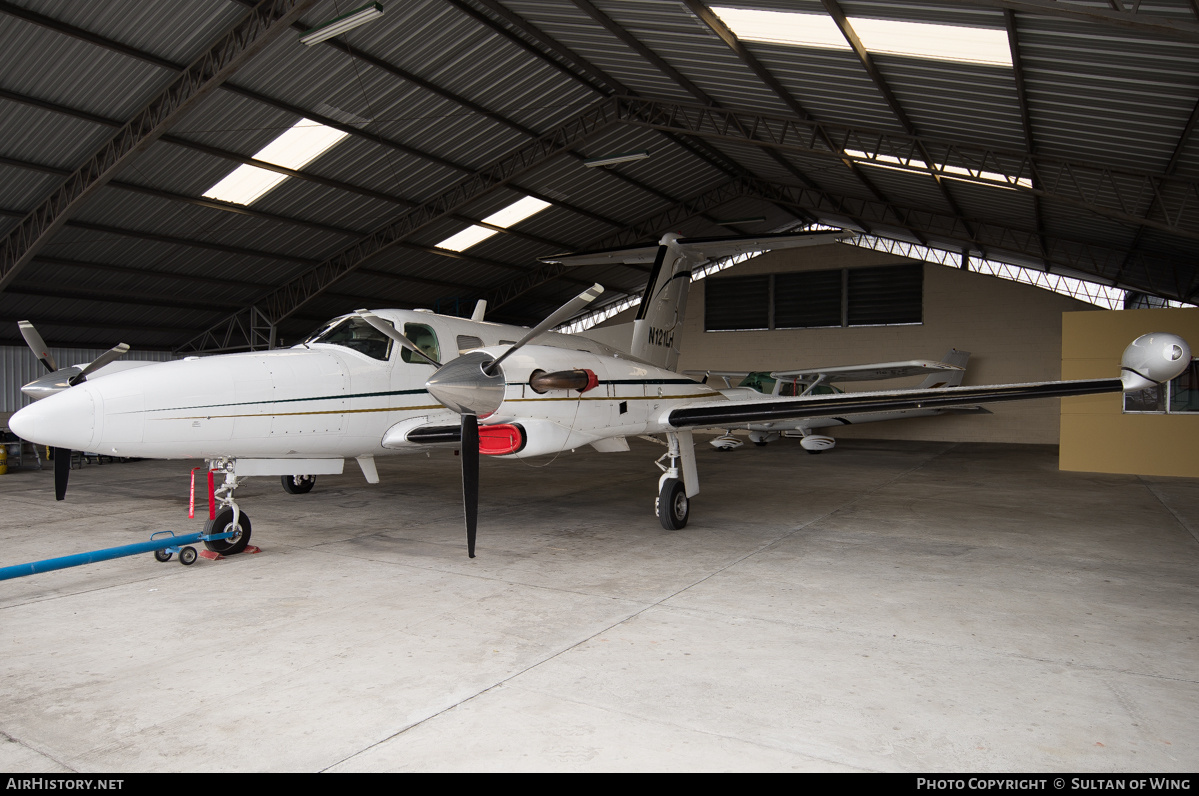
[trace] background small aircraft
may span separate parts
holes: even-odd
[[[914,389],[921,390],[960,386],[971,353],[951,348],[941,360],[914,360],[781,371],[683,371],[709,385],[717,378],[725,385],[719,391],[731,400],[758,399],[762,394],[780,398],[840,394],[842,390],[834,386],[834,382],[857,382],[898,379],[925,373],[931,374]],[[952,413],[988,413],[979,405],[946,408],[914,409],[839,417],[823,417],[740,425],[749,431],[748,438],[756,445],[764,445],[781,437],[799,437],[803,448],[809,453],[815,454],[834,448],[836,440],[832,437],[813,433],[814,429]],[[726,427],[726,434],[712,439],[709,444],[718,450],[732,450],[743,446],[743,440],[732,433],[734,427]]]
[[[663,528],[678,529],[688,523],[690,499],[700,492],[692,429],[970,405],[975,403],[1141,389],[1174,378],[1191,359],[1186,342],[1171,334],[1144,335],[1126,349],[1120,378],[787,397],[761,396],[738,400],[674,371],[691,270],[710,258],[743,252],[831,243],[847,234],[820,232],[732,238],[682,238],[670,232],[654,246],[544,258],[566,264],[622,261],[653,262],[628,353],[581,337],[549,332],[602,293],[600,285],[589,288],[531,330],[419,311],[361,310],[338,318],[294,348],[176,360],[80,381],[17,412],[10,420],[11,430],[34,443],[111,455],[174,459],[204,459],[225,478],[215,495],[219,508],[207,531],[234,535],[206,545],[222,553],[243,551],[252,527],[233,495],[243,477],[269,475],[290,479],[295,492],[308,491],[315,475],[343,472],[345,458],[355,458],[368,482],[378,482],[375,456],[424,451],[435,445],[460,446],[468,551],[473,558],[477,527],[479,454],[518,458],[561,452],[589,444],[603,453],[628,450],[628,435],[663,434],[668,448],[660,458],[656,510]],[[65,492],[65,482],[56,466],[56,493]]]

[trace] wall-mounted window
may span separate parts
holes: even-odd
[[[1165,384],[1144,390],[1124,393],[1124,413],[1183,414],[1199,413],[1199,358],[1192,360],[1186,371],[1178,377]]]
[[[753,330],[915,324],[922,323],[923,264],[801,272],[756,276],[708,278],[705,293],[705,331]]]

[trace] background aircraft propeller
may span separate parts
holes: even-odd
[[[29,347],[48,372],[53,372],[59,370],[56,363],[44,341],[31,322],[22,319],[18,324],[20,332]]]
[[[18,322],[20,332],[29,347],[49,373],[23,387],[22,392],[31,397],[38,399],[86,381],[87,377],[106,365],[118,359],[131,349],[127,344],[121,343],[115,346],[84,366],[72,366],[60,369],[44,340],[30,321],[22,320]],[[55,496],[59,501],[64,500],[70,471],[71,449],[54,447],[53,451]]]
[[[426,382],[426,388],[431,395],[445,406],[461,415],[461,448],[463,497],[469,557],[474,559],[477,525],[480,459],[478,417],[491,415],[503,401],[505,382],[499,364],[514,352],[568,318],[593,301],[604,291],[601,285],[595,284],[557,310],[527,333],[497,359],[481,351],[469,352],[439,367]],[[388,336],[415,349],[406,337],[375,318],[381,325],[370,324]]]

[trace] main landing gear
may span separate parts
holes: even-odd
[[[686,526],[689,517],[690,497],[698,492],[693,443],[690,431],[667,434],[667,451],[655,463],[663,473],[659,480],[659,492],[655,504],[655,511],[663,528],[667,530],[679,530]],[[686,489],[689,482],[697,487],[690,490]]]
[[[282,476],[281,480],[283,488],[288,494],[305,494],[312,491],[315,485],[316,479],[316,475],[297,475],[293,476]]]
[[[233,460],[214,460],[209,463],[209,468],[225,474],[224,483],[215,489],[214,496],[217,505],[214,518],[206,522],[204,529],[205,534],[233,533],[233,536],[217,540],[205,541],[205,545],[210,551],[223,555],[232,555],[244,551],[249,542],[251,534],[251,523],[247,515],[239,509],[233,494],[240,482],[235,473]]]

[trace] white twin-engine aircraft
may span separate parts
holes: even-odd
[[[470,320],[418,311],[362,310],[337,318],[303,343],[288,349],[183,359],[105,375],[66,379],[57,391],[16,413],[9,422],[14,433],[38,444],[116,456],[204,460],[225,479],[216,492],[218,511],[205,530],[237,535],[205,544],[220,553],[241,552],[250,537],[250,522],[233,497],[242,477],[279,475],[290,492],[310,491],[316,475],[342,473],[345,458],[355,458],[369,483],[377,483],[375,456],[422,451],[437,445],[461,447],[468,553],[474,557],[477,520],[479,454],[522,459],[590,445],[600,451],[625,451],[628,435],[665,434],[667,451],[659,460],[657,513],[664,528],[677,529],[687,524],[690,501],[699,491],[692,430],[799,419],[969,405],[974,403],[1143,389],[1176,377],[1191,359],[1187,344],[1176,335],[1152,334],[1139,338],[1125,351],[1120,378],[822,395],[744,397],[736,401],[673,370],[692,268],[709,259],[743,252],[831,243],[847,233],[800,233],[741,238],[683,238],[669,233],[653,246],[544,258],[566,264],[649,262],[653,267],[634,325],[632,346],[628,354],[585,338],[548,332],[600,295],[599,284],[585,291],[532,330],[484,322],[479,309]],[[64,494],[68,471],[56,459],[56,492]]]

